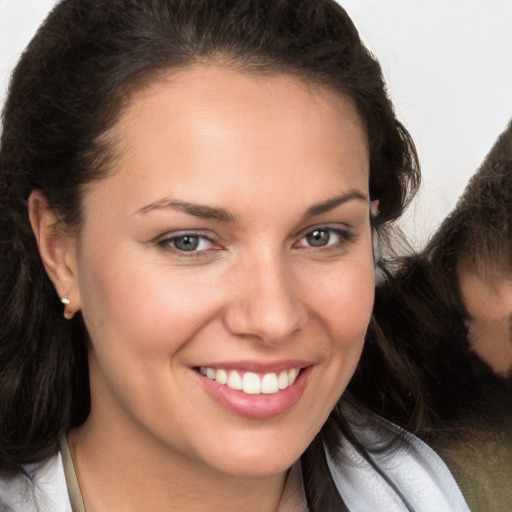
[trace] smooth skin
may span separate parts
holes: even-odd
[[[287,473],[323,425],[357,367],[372,309],[374,280],[369,193],[369,158],[367,136],[352,100],[325,88],[310,85],[291,75],[253,75],[220,65],[196,65],[171,74],[136,93],[112,133],[117,157],[113,173],[89,186],[85,194],[83,227],[78,238],[55,225],[56,218],[41,191],[34,191],[30,199],[31,219],[45,266],[60,296],[69,296],[68,318],[80,309],[90,336],[91,413],[85,424],[68,435],[87,511],[276,511]],[[204,365],[270,365],[303,361],[310,368],[306,386],[298,401],[281,414],[263,419],[249,418],[226,408],[206,390],[197,368]]]

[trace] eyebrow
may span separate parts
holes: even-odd
[[[327,212],[332,210],[337,207],[347,202],[354,200],[368,202],[368,197],[364,194],[359,191],[355,190],[351,190],[347,192],[339,195],[324,202],[311,206],[306,212],[304,216],[306,218],[313,217]]]
[[[165,198],[140,208],[136,213],[139,214],[145,214],[152,211],[166,209],[171,209],[184,212],[185,213],[199,218],[216,220],[222,222],[233,222],[236,217],[225,209],[181,201],[174,200],[169,198]],[[367,196],[356,190],[351,190],[347,192],[325,201],[309,207],[304,215],[304,218],[313,217],[327,212],[351,200],[356,200],[366,202],[368,201]]]
[[[168,198],[164,198],[141,208],[136,212],[144,214],[155,210],[168,209],[168,208],[184,212],[190,215],[206,219],[211,219],[223,222],[233,222],[236,218],[225,209],[213,207],[186,202],[173,200]]]

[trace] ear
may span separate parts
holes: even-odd
[[[62,221],[58,219],[55,212],[51,207],[44,193],[36,189],[31,194],[28,201],[29,215],[30,222],[36,239],[39,251],[44,267],[56,290],[59,297],[68,299],[70,304],[66,304],[64,315],[66,319],[71,319],[80,308],[80,299],[77,269],[77,239],[69,233]]]

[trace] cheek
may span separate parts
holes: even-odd
[[[371,316],[374,299],[374,273],[373,262],[357,262],[348,268],[325,277],[315,293],[317,315],[321,317],[331,334],[331,338],[336,345],[347,346],[354,343],[362,346]]]
[[[323,353],[319,389],[323,390],[323,412],[326,417],[345,389],[353,374],[359,361],[373,307],[374,293],[374,273],[373,258],[363,256],[350,261],[342,261],[338,268],[327,274],[321,274],[315,285],[309,288],[309,308],[311,315],[315,317],[321,332],[315,331],[315,339],[324,341],[318,349]]]
[[[346,265],[321,279],[309,294],[311,314],[316,318],[317,324],[322,330],[313,332],[319,336],[314,339],[323,340],[318,349],[322,355],[321,364],[318,369],[315,399],[316,416],[320,419],[316,427],[320,428],[345,390],[355,371],[360,358],[373,307],[374,291],[374,274],[373,261],[363,261]]]
[[[328,363],[323,376],[325,381],[332,383],[330,394],[330,406],[334,405],[346,388],[359,362],[372,312],[374,297],[374,275],[373,260],[368,263],[358,262],[348,271],[338,274],[336,278],[327,283],[323,287],[326,291],[321,297],[321,302],[318,311],[328,332],[329,345],[326,349]]]
[[[214,287],[209,285],[212,280],[205,280],[200,272],[180,272],[161,265],[157,266],[151,264],[143,265],[138,254],[130,255],[125,253],[121,255],[105,255],[101,258],[89,257],[80,272],[80,287],[82,302],[82,313],[93,344],[122,345],[125,359],[131,355],[144,355],[148,357],[152,354],[173,353],[207,322],[216,311]]]

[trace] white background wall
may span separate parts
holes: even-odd
[[[420,245],[452,208],[464,187],[512,116],[512,0],[339,0],[353,19],[364,40],[380,60],[398,116],[412,134],[419,152],[423,174],[422,188],[417,200],[406,215],[403,224],[406,231]]]
[[[454,205],[464,186],[512,115],[512,0],[339,0],[353,19],[367,45],[381,62],[398,115],[415,139],[422,163],[423,181],[421,193],[403,221],[404,228],[418,247]],[[53,4],[55,0],[0,0],[0,100],[4,97],[11,69],[40,22]]]

